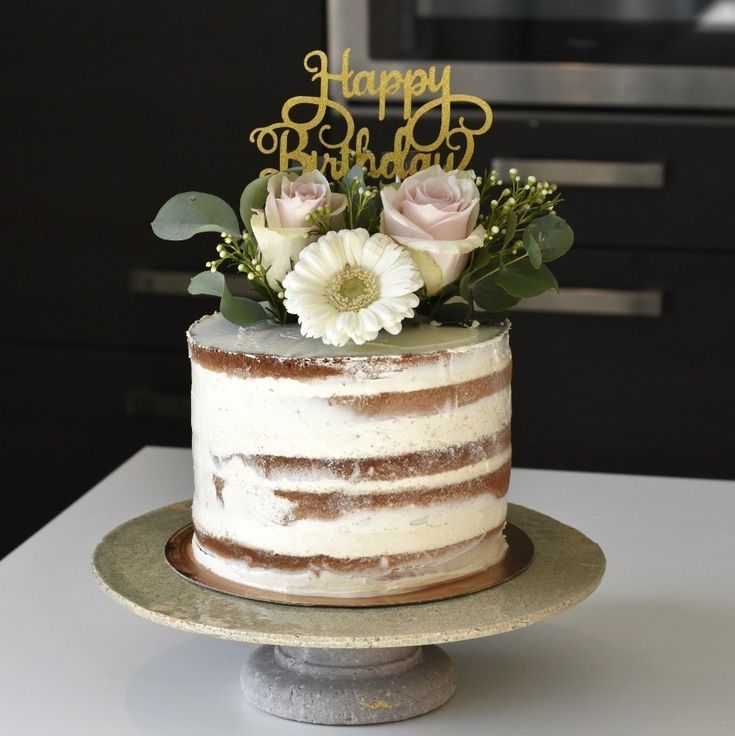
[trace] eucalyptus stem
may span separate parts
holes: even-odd
[[[483,281],[490,276],[494,275],[518,262],[529,256],[525,253],[516,258],[511,260],[506,263],[501,267],[498,267],[481,276],[472,282],[472,286],[473,286]]]

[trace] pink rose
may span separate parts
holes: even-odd
[[[383,207],[381,230],[397,242],[409,248],[424,281],[429,296],[436,294],[442,288],[458,278],[467,264],[470,252],[483,245],[485,232],[483,227],[477,225],[480,198],[473,171],[444,172],[439,165],[435,165],[406,178],[399,186],[385,186],[381,192]]]
[[[315,170],[299,176],[294,173],[277,173],[270,178],[267,186],[268,192],[264,210],[255,210],[250,222],[262,257],[262,263],[267,271],[267,279],[270,286],[276,290],[305,246],[317,239],[309,235],[312,225],[306,216],[318,207],[329,206],[331,210],[331,225],[338,230],[342,223],[342,214],[347,205],[346,195],[331,192],[328,181],[321,172]]]
[[[265,215],[268,228],[282,229],[310,228],[311,224],[306,216],[318,207],[330,205],[332,217],[340,215],[346,207],[347,201],[345,195],[332,193],[327,178],[320,172],[315,170],[299,176],[292,173],[279,173],[272,176],[268,183],[268,194],[265,205]]]

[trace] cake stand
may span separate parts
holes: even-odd
[[[92,566],[102,588],[115,600],[142,617],[170,627],[230,640],[262,644],[243,665],[241,680],[246,699],[258,707],[283,718],[320,724],[363,724],[399,721],[431,711],[448,701],[457,686],[451,659],[437,644],[500,634],[538,622],[577,604],[593,592],[602,578],[606,560],[599,546],[578,531],[550,517],[518,505],[509,504],[508,520],[523,530],[533,541],[535,552],[530,565],[523,573],[496,587],[468,595],[430,603],[364,608],[306,607],[244,599],[206,589],[183,579],[167,565],[162,551],[172,534],[191,521],[191,504],[187,501],[161,508],[125,523],[108,534],[95,549]]]

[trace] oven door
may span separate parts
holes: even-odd
[[[329,51],[333,60],[339,59],[343,49],[352,48],[352,69],[404,69],[426,65],[430,61],[451,63],[454,90],[469,90],[494,104],[698,109],[702,110],[735,109],[735,0],[526,0],[328,0]]]

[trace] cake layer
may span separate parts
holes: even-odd
[[[261,478],[279,482],[298,481],[301,487],[308,488],[315,484],[324,491],[333,483],[348,481],[359,485],[363,490],[366,484],[382,483],[391,487],[409,477],[422,476],[422,481],[433,485],[441,482],[438,477],[453,471],[458,471],[458,478],[474,477],[483,464],[510,449],[510,431],[507,425],[494,434],[461,444],[380,456],[343,458],[335,457],[304,457],[281,455],[248,455],[240,453],[227,456],[211,455],[213,467],[218,468],[233,460],[238,460],[253,482]]]
[[[191,388],[195,397],[213,394],[213,398],[197,403],[192,412],[192,426],[196,441],[204,442],[215,455],[270,455],[286,457],[295,455],[302,458],[371,458],[411,450],[419,452],[463,446],[478,440],[478,427],[501,428],[508,425],[511,409],[509,384],[490,395],[466,405],[446,404],[432,414],[421,414],[365,416],[342,406],[305,397],[283,397],[259,391],[256,381],[249,381],[248,392],[242,392],[242,381],[204,370],[194,365]],[[294,436],[290,428],[298,432],[298,452],[294,453]],[[325,438],[329,438],[329,449],[325,453]],[[253,431],[253,422],[258,422],[258,431]]]
[[[451,545],[486,533],[504,522],[507,508],[506,497],[498,498],[492,493],[440,502],[392,507],[358,509],[326,520],[310,517],[291,521],[288,512],[292,503],[280,498],[288,523],[275,523],[264,517],[270,514],[257,513],[257,502],[250,505],[255,514],[223,514],[220,505],[198,505],[193,511],[194,526],[198,534],[268,553],[307,557],[321,554],[343,558],[424,552],[439,546]]]
[[[197,485],[206,489],[209,477],[221,479],[221,492],[226,488],[247,488],[249,493],[261,488],[271,491],[296,488],[303,492],[319,493],[334,492],[359,495],[367,493],[410,491],[417,487],[429,489],[471,480],[493,472],[503,465],[509,465],[511,457],[510,432],[506,429],[486,439],[463,446],[430,453],[415,452],[377,458],[367,458],[352,460],[327,460],[270,456],[249,456],[235,455],[224,457],[201,455],[202,464],[198,464]]]
[[[321,555],[308,559],[283,556],[265,556],[242,547],[234,547],[204,538],[195,537],[193,548],[195,559],[216,573],[246,585],[263,589],[294,594],[340,597],[363,597],[394,594],[424,588],[447,580],[465,577],[481,571],[501,561],[507,549],[501,527],[481,536],[447,548],[437,548],[428,553],[363,558],[345,563],[340,559]]]

